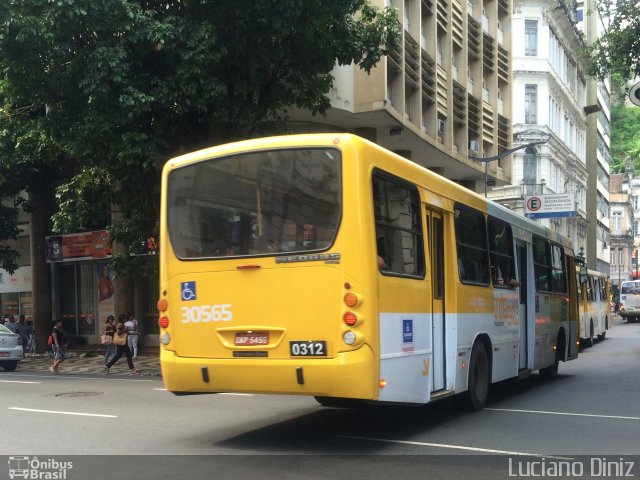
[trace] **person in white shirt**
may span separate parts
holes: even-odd
[[[16,333],[17,328],[17,324],[13,315],[9,315],[7,316],[8,320],[5,324],[5,327],[9,328],[13,333]]]
[[[127,340],[129,348],[132,354],[134,359],[137,358],[138,352],[138,342],[139,332],[137,320],[135,318],[133,313],[128,314],[128,320],[124,323],[127,335]]]

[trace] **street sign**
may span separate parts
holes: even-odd
[[[549,218],[568,217],[576,215],[574,194],[548,194],[546,195],[533,195],[525,196],[525,216],[529,218]]]

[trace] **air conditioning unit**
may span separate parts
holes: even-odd
[[[440,136],[444,136],[446,131],[446,121],[441,119],[438,119],[438,133]]]
[[[479,142],[474,140],[471,140],[469,144],[469,154],[474,155],[476,155],[479,151]]]

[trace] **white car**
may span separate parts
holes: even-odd
[[[15,370],[19,362],[23,356],[23,348],[21,344],[19,335],[13,333],[8,328],[1,324],[0,325],[0,364],[4,369],[6,371],[11,371]]]

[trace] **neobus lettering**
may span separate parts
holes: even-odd
[[[233,317],[232,310],[231,312],[232,304],[220,304],[218,305],[208,305],[188,307],[182,307],[182,323],[191,323],[227,321],[231,321]]]
[[[498,319],[504,319],[508,325],[512,325],[513,326],[518,324],[518,306],[512,303],[508,303],[505,298],[495,298],[495,317]]]

